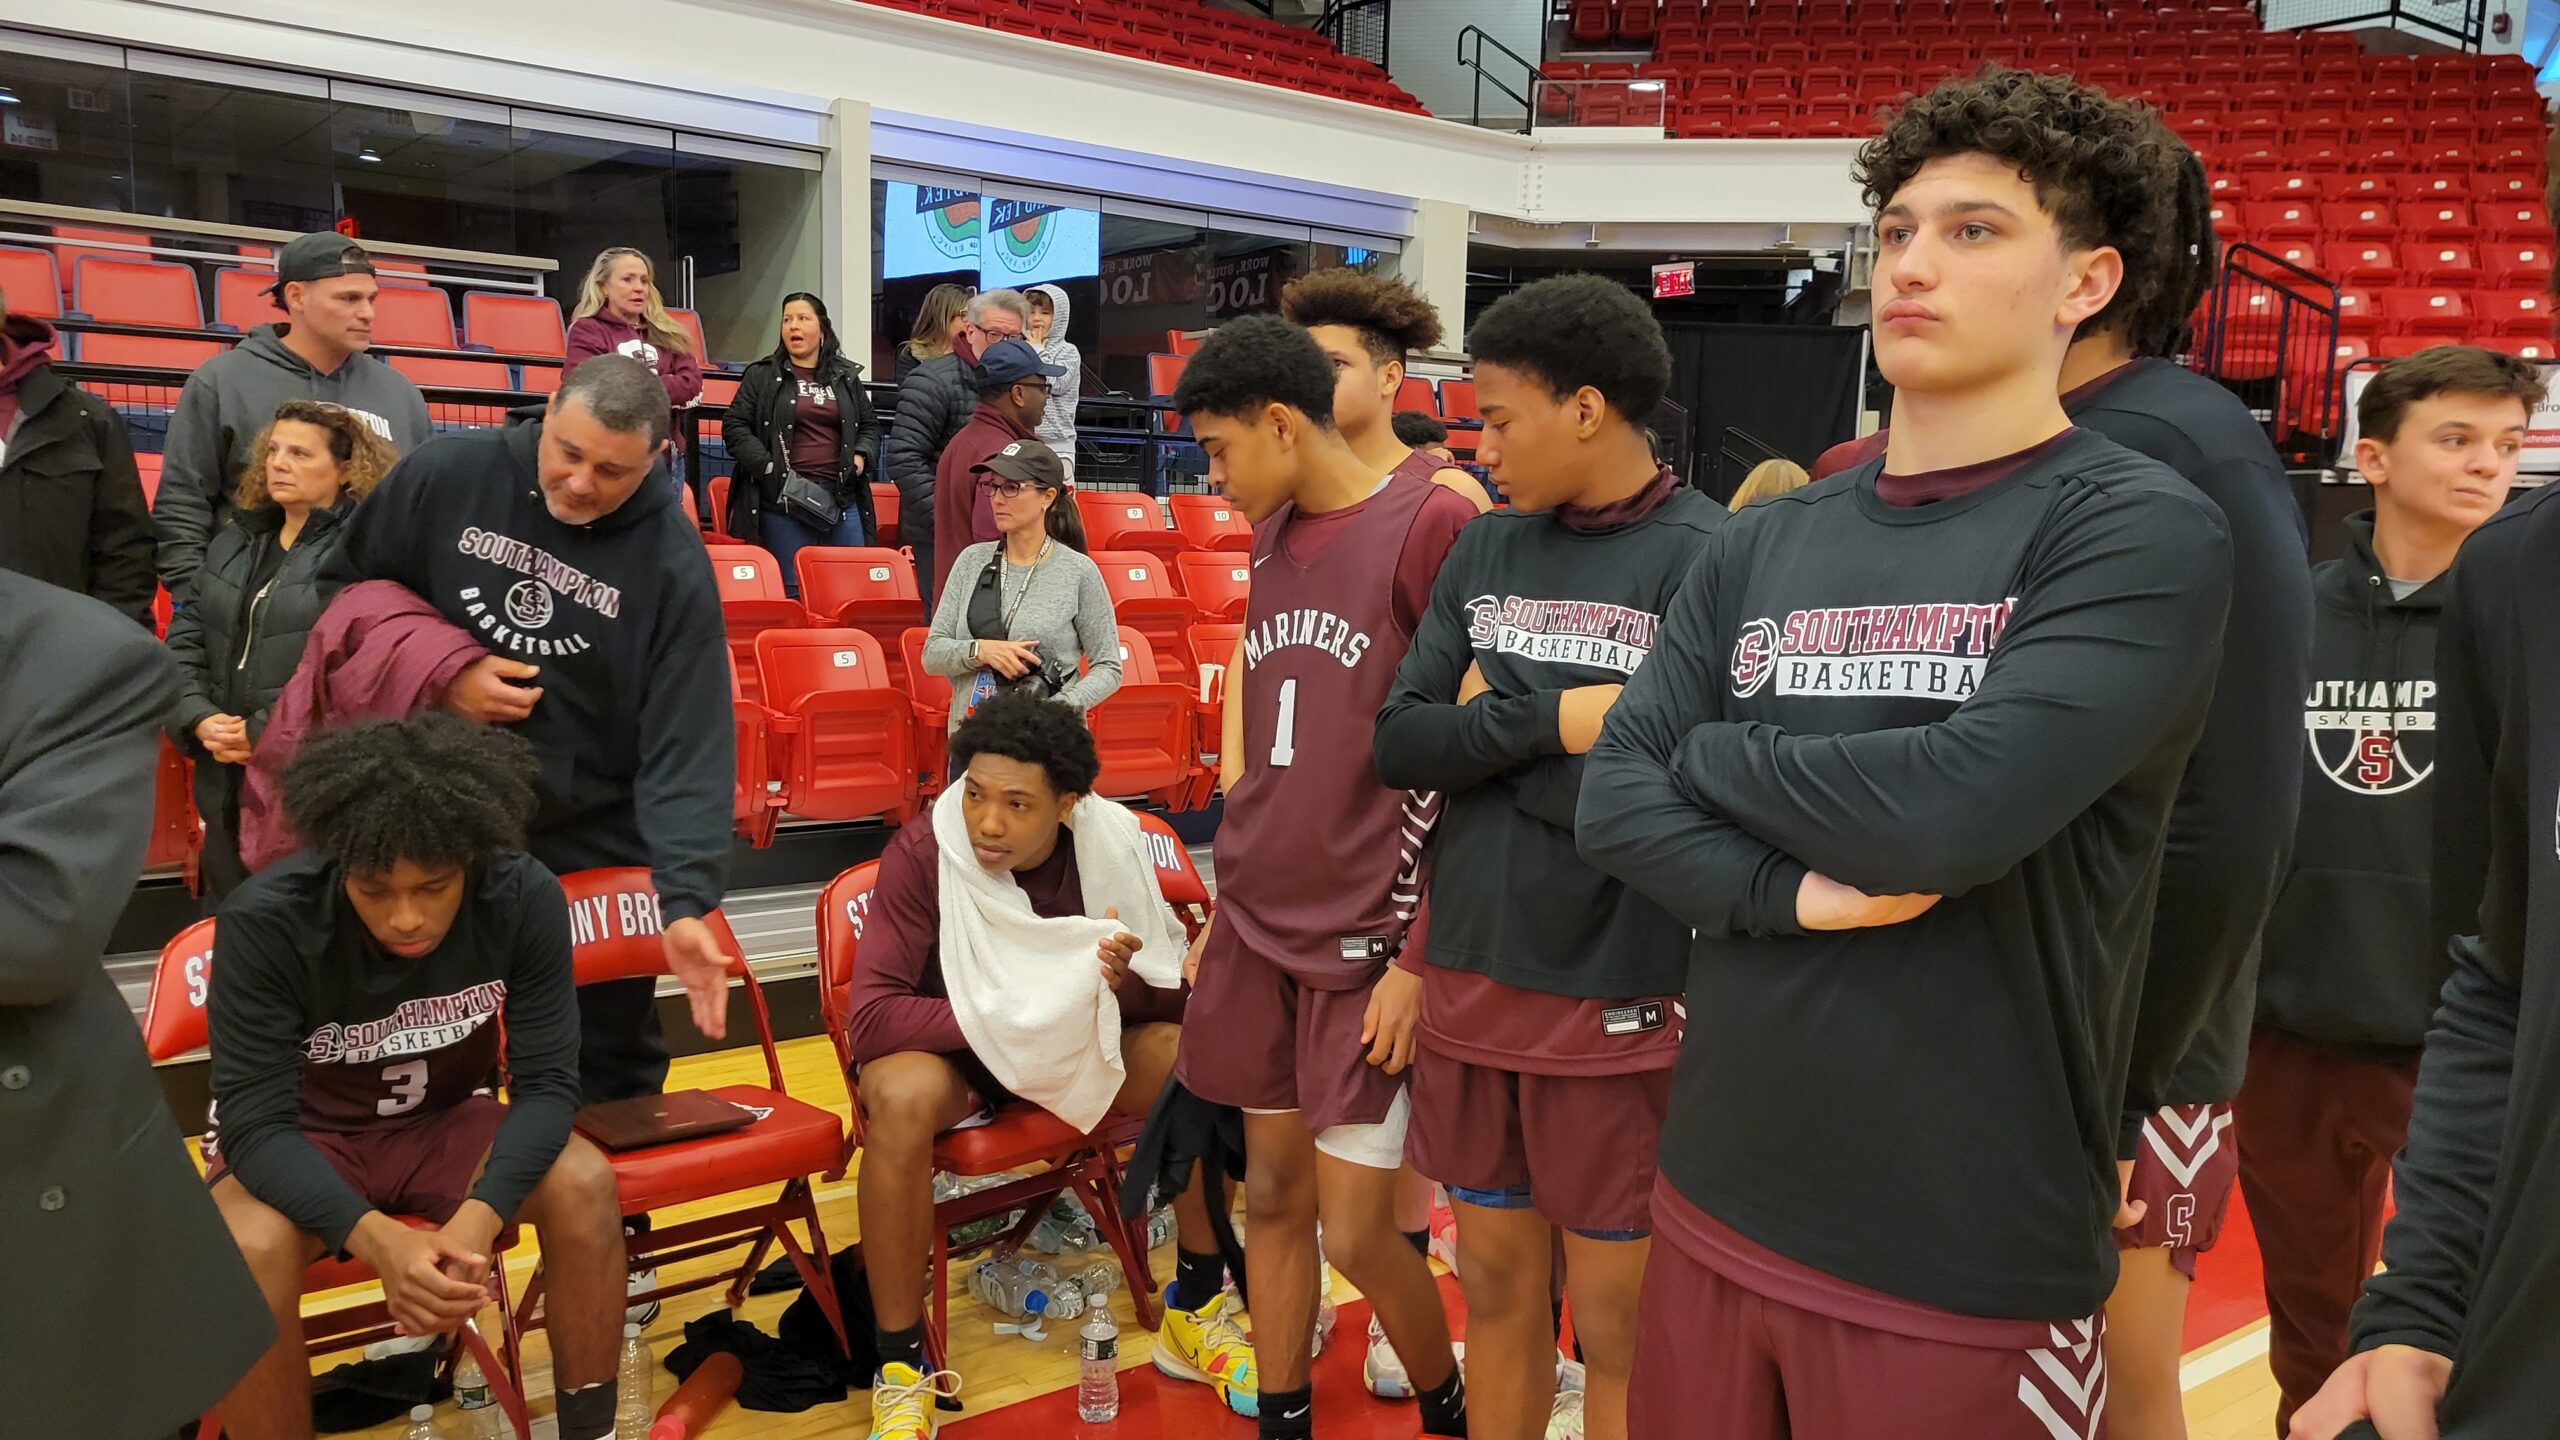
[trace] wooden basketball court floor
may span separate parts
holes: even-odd
[[[953,1363],[964,1378],[963,1413],[944,1416],[941,1433],[950,1440],[1056,1440],[1056,1436],[1119,1440],[1251,1440],[1253,1423],[1230,1414],[1203,1387],[1166,1381],[1145,1362],[1152,1336],[1137,1328],[1125,1294],[1111,1302],[1121,1328],[1122,1416],[1113,1425],[1083,1426],[1075,1415],[1076,1345],[1072,1325],[1053,1324],[1043,1343],[994,1335],[994,1316],[961,1291],[952,1301]],[[2269,1440],[2277,1393],[2265,1361],[2266,1325],[2254,1243],[2237,1196],[2220,1246],[2203,1258],[2189,1314],[2185,1381],[2190,1440]],[[1316,1368],[1320,1430],[1326,1440],[1410,1440],[1416,1429],[1414,1408],[1372,1400],[1360,1386],[1359,1369],[1368,1309],[1338,1281],[1339,1329]],[[868,1394],[857,1390],[842,1402],[791,1415],[728,1409],[703,1432],[711,1440],[840,1440],[869,1433]],[[781,1046],[791,1093],[843,1113],[847,1101],[827,1040],[814,1036]],[[675,1088],[763,1082],[762,1058],[747,1048],[678,1060],[668,1083]],[[718,1308],[722,1291],[712,1288],[671,1301],[645,1333],[660,1358],[682,1341],[683,1322]],[[840,1246],[859,1238],[851,1175],[818,1191],[829,1241]],[[546,1341],[537,1331],[525,1337],[528,1387],[540,1435],[548,1435],[552,1399]],[[743,1316],[771,1334],[792,1295],[751,1297]],[[508,1264],[519,1286],[534,1262],[530,1232]],[[1463,1307],[1454,1278],[1442,1277],[1455,1328],[1463,1335]],[[661,1224],[721,1208],[715,1203],[664,1212]],[[1159,1284],[1173,1273],[1169,1244],[1154,1256]],[[400,1440],[400,1424],[358,1433],[370,1440]],[[662,1403],[677,1381],[660,1368],[657,1394]],[[320,1371],[356,1358],[344,1353],[315,1361]]]

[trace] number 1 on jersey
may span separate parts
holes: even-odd
[[[1283,681],[1279,691],[1278,716],[1274,740],[1269,759],[1270,765],[1288,767],[1294,759],[1294,728],[1297,679],[1293,677]]]

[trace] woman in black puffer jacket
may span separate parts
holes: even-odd
[[[777,350],[746,368],[724,424],[723,439],[735,465],[728,493],[727,533],[745,543],[760,543],[773,554],[788,594],[797,599],[796,552],[807,546],[861,546],[878,535],[870,484],[877,463],[878,424],[861,382],[862,367],[843,355],[823,301],[802,291],[784,298]],[[825,487],[842,509],[837,523],[824,528],[786,511],[782,499],[786,479],[793,473]]]
[[[182,695],[169,732],[194,761],[194,797],[207,829],[201,867],[210,895],[218,901],[246,878],[237,843],[238,803],[246,764],[270,708],[299,665],[308,633],[331,598],[318,576],[342,538],[344,520],[391,466],[394,452],[361,415],[334,404],[298,399],[286,401],[247,452],[252,460],[238,483],[233,520],[210,543],[191,598],[173,617],[167,642],[182,668]]]

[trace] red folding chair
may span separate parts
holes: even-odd
[[[1186,637],[1195,659],[1195,750],[1200,764],[1185,809],[1205,809],[1217,790],[1223,740],[1223,705],[1229,666],[1242,634],[1241,622],[1194,624]]]
[[[922,652],[930,631],[923,627],[913,627],[902,633],[900,644],[907,693],[914,713],[917,754],[920,764],[920,800],[929,800],[940,792],[947,778],[948,754],[948,718],[954,702],[950,677],[926,670]]]
[[[896,647],[904,630],[925,622],[912,553],[880,547],[810,547],[797,551],[796,561],[802,602],[814,624],[861,630],[873,636],[884,653]]]
[[[1154,648],[1154,663],[1178,683],[1187,683],[1190,667],[1182,633],[1198,618],[1196,605],[1181,593],[1171,577],[1171,568],[1162,558],[1146,552],[1097,550],[1091,556],[1102,575],[1120,625],[1145,635]]]
[[[801,602],[787,598],[774,556],[757,545],[710,544],[705,547],[713,569],[727,641],[733,661],[740,699],[760,704],[766,697],[754,648],[756,637],[768,629],[805,629],[811,621]]]
[[[1122,685],[1086,715],[1102,767],[1094,785],[1098,794],[1121,799],[1140,797],[1170,810],[1187,803],[1197,772],[1197,745],[1194,737],[1197,702],[1185,684],[1161,678],[1157,650],[1143,634],[1125,623],[1120,628]]]
[[[845,628],[771,629],[756,637],[757,661],[766,678],[766,704],[772,715],[768,730],[779,807],[803,818],[833,820],[880,818],[901,824],[915,813],[918,776],[912,706],[891,681],[878,640],[865,631]]]
[[[1036,1172],[935,1204],[929,1272],[926,1347],[932,1369],[948,1363],[950,1263],[983,1247],[1009,1251],[1025,1240],[1058,1195],[1074,1191],[1120,1261],[1139,1324],[1152,1331],[1160,1322],[1142,1233],[1119,1218],[1119,1191],[1125,1177],[1119,1151],[1134,1141],[1143,1124],[1133,1118],[1111,1116],[1092,1132],[1078,1132],[1038,1105],[1018,1099],[999,1108],[990,1123],[937,1136],[931,1163],[936,1171],[966,1179],[1000,1175],[1038,1165]],[[839,875],[822,893],[817,908],[817,944],[823,1017],[846,1085],[851,1125],[829,1179],[847,1172],[863,1142],[865,1115],[850,1043],[850,993],[879,864],[870,860]],[[953,1251],[950,1233],[973,1222],[1018,1210],[1023,1218],[1008,1232]]]
[[[1191,550],[1175,557],[1176,575],[1187,598],[1192,601],[1202,619],[1218,621],[1241,621],[1249,595],[1251,568],[1246,554],[1233,551]],[[1209,662],[1195,650],[1191,653],[1195,665]]]
[[[1168,501],[1174,526],[1191,549],[1250,551],[1254,530],[1242,511],[1220,495],[1178,493],[1170,496]]]
[[[789,1095],[775,1044],[765,999],[724,916],[716,909],[704,917],[728,957],[767,1067],[766,1083],[718,1086],[706,1093],[762,1115],[741,1130],[610,1154],[624,1216],[636,1216],[724,1196],[776,1187],[773,1199],[632,1234],[626,1240],[629,1267],[636,1273],[745,1248],[745,1260],[733,1271],[716,1271],[660,1285],[631,1297],[635,1305],[729,1283],[726,1304],[736,1309],[770,1248],[778,1241],[842,1345],[846,1341],[811,1179],[834,1171],[844,1136],[834,1113]],[[579,986],[668,975],[657,898],[650,872],[641,866],[574,871],[560,878],[571,911],[574,976]],[[521,1306],[530,1315],[545,1282],[538,1267]],[[796,1221],[805,1229],[806,1245],[789,1228]]]
[[[1077,488],[1072,494],[1086,533],[1088,551],[1123,550],[1146,551],[1167,561],[1188,547],[1188,541],[1168,525],[1164,513],[1151,496],[1140,492],[1100,492]]]
[[[215,920],[205,918],[185,928],[164,944],[153,974],[142,1025],[146,1051],[155,1064],[179,1060],[208,1046],[206,1009],[215,947]],[[472,1321],[458,1329],[439,1368],[447,1377],[467,1352],[488,1379],[491,1393],[519,1440],[530,1440],[531,1428],[523,1392],[518,1320],[509,1298],[506,1268],[501,1257],[492,1267],[491,1283],[505,1332],[495,1352]],[[316,1357],[389,1339],[397,1333],[384,1300],[375,1299],[302,1317],[307,1353]],[[307,1296],[377,1283],[377,1276],[359,1261],[324,1259],[306,1270],[302,1293]],[[218,1440],[223,1431],[218,1412],[209,1411],[199,1420],[198,1440]],[[490,1247],[498,1258],[512,1247],[517,1234],[511,1224]],[[423,1227],[427,1222],[400,1216],[410,1225]]]

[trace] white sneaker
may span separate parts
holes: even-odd
[[[1364,1385],[1373,1395],[1387,1399],[1408,1399],[1414,1396],[1415,1390],[1403,1363],[1388,1340],[1378,1320],[1373,1316],[1369,1323],[1363,1366]]]
[[[1337,1306],[1330,1293],[1335,1275],[1327,1264],[1319,1269],[1319,1303],[1312,1336],[1311,1356],[1320,1357],[1337,1324]]]
[[[629,1273],[625,1290],[628,1295],[639,1295],[656,1288],[658,1283],[658,1273],[655,1267]],[[654,1299],[629,1306],[626,1310],[626,1322],[645,1326],[654,1322],[661,1310],[660,1302]]]
[[[1544,1435],[1546,1440],[1583,1440],[1585,1392],[1578,1388],[1558,1391]]]
[[[1559,1394],[1568,1392],[1579,1393],[1586,1389],[1586,1368],[1585,1363],[1560,1356],[1557,1374],[1557,1389]]]

